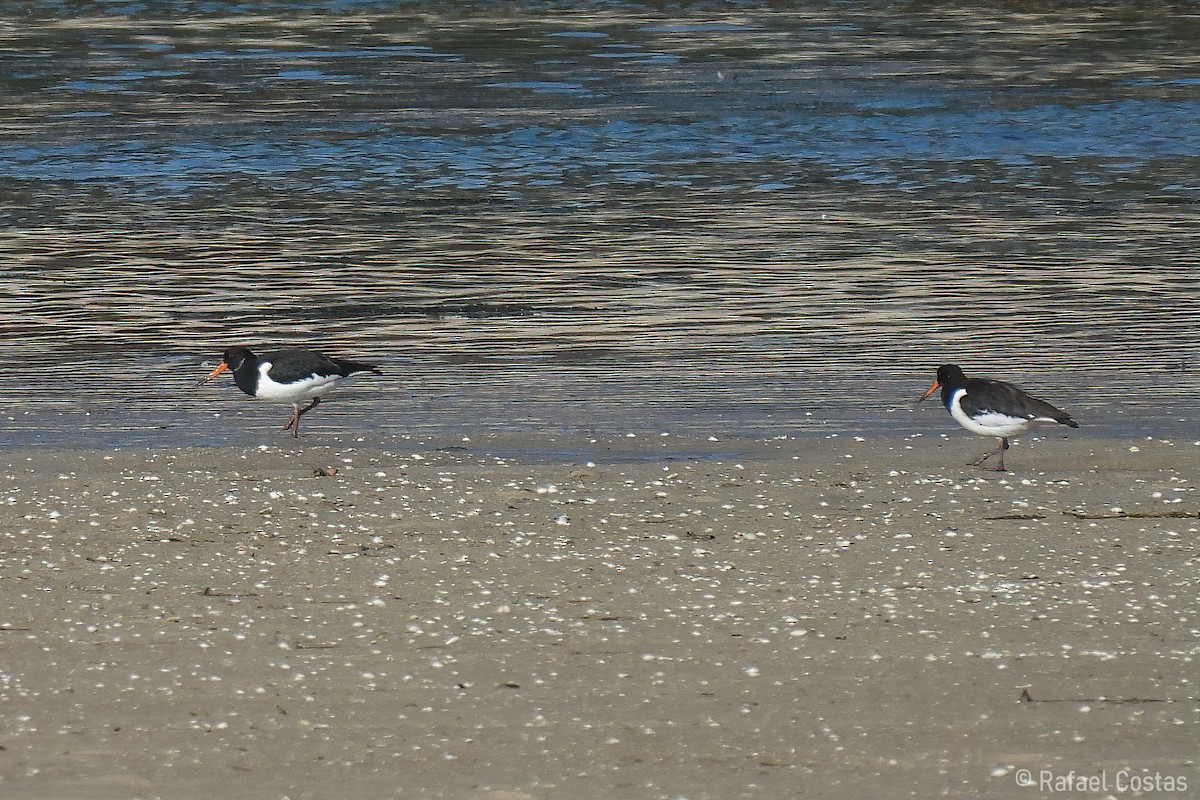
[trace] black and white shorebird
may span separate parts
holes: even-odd
[[[365,373],[383,374],[375,365],[329,357],[313,351],[301,349],[283,349],[259,356],[246,347],[232,347],[224,351],[221,363],[197,385],[203,385],[227,370],[232,370],[235,384],[245,393],[255,398],[273,402],[293,404],[292,416],[283,431],[291,430],[294,437],[298,437],[301,416],[316,407],[321,402],[321,396],[354,376]]]
[[[1036,424],[1056,423],[1078,428],[1078,423],[1068,414],[1042,400],[1032,397],[1014,385],[1006,382],[979,378],[967,378],[959,366],[948,364],[938,367],[935,381],[920,399],[924,400],[940,388],[942,402],[955,420],[965,429],[977,434],[996,437],[1000,444],[998,450],[988,452],[971,464],[980,465],[993,455],[999,455],[998,471],[1004,471],[1004,452],[1009,446],[1008,437],[1023,434]]]

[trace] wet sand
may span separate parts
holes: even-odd
[[[549,798],[745,798],[1044,797],[1050,792],[1017,785],[1024,768],[1037,780],[1073,772],[1108,782],[1090,797],[1126,796],[1130,777],[1186,780],[1188,791],[1146,796],[1195,796],[1200,780],[1196,764],[1198,614],[1196,545],[1200,524],[1200,442],[1097,440],[1077,434],[1022,440],[1009,452],[1007,475],[965,466],[988,442],[964,435],[879,439],[682,440],[676,437],[498,437],[422,442],[383,452],[317,435],[268,447],[104,452],[2,452],[0,577],[7,605],[0,620],[0,796],[5,799],[425,797],[506,800]]]

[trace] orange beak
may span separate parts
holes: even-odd
[[[922,401],[928,398],[936,391],[941,387],[940,383],[935,379],[931,386],[928,389],[921,397],[918,402]]]
[[[199,382],[196,387],[201,386],[215,378],[230,367],[223,360],[210,374]]]

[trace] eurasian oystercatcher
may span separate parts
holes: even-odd
[[[353,376],[363,373],[383,374],[379,368],[373,365],[330,357],[304,349],[285,349],[258,356],[246,347],[232,347],[224,351],[221,363],[197,385],[202,385],[215,378],[227,369],[232,370],[235,384],[245,393],[255,398],[275,402],[293,404],[292,416],[283,431],[291,430],[297,438],[301,416],[318,405],[321,396]],[[301,404],[308,399],[312,401],[302,408]]]
[[[955,420],[964,428],[976,434],[996,437],[1000,444],[998,450],[988,452],[970,465],[979,465],[993,455],[1000,454],[997,471],[1004,471],[1004,452],[1009,446],[1008,437],[1024,433],[1034,424],[1057,423],[1076,428],[1080,426],[1070,415],[1039,399],[1030,396],[1014,385],[1006,382],[977,378],[967,378],[959,366],[947,363],[938,368],[935,381],[920,399],[924,400],[940,388],[942,402]]]

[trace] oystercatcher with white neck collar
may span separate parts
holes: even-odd
[[[997,437],[1000,446],[997,450],[988,452],[970,465],[980,465],[993,455],[999,455],[998,471],[1005,471],[1004,452],[1009,446],[1008,437],[1026,433],[1033,425],[1056,423],[1078,428],[1078,423],[1067,413],[1042,400],[1032,397],[1011,383],[980,378],[967,378],[959,365],[945,364],[938,368],[935,381],[919,400],[925,400],[940,388],[942,402],[954,419],[965,429],[977,434]]]
[[[291,430],[294,437],[298,437],[301,416],[316,407],[321,401],[321,396],[353,377],[365,373],[382,374],[381,369],[374,365],[326,356],[318,352],[294,348],[278,350],[259,356],[246,347],[231,347],[224,351],[221,363],[197,385],[203,385],[227,370],[232,370],[235,384],[245,393],[257,399],[292,404],[293,413],[283,431]],[[305,401],[312,401],[303,407]]]

